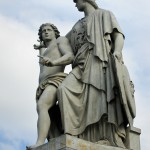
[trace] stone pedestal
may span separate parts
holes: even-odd
[[[83,140],[69,135],[63,135],[59,137],[54,139],[51,139],[49,143],[43,145],[33,149],[31,150],[128,150],[126,149],[116,147],[108,146],[97,144]]]
[[[129,127],[128,129],[127,127],[127,138],[125,139],[127,139],[125,143],[126,147],[133,150],[140,150],[140,138],[141,130],[137,128],[133,127]]]
[[[31,150],[140,150],[140,136],[141,130],[133,127],[127,129],[127,139],[125,144],[128,149],[121,148],[109,146],[103,145],[98,144],[83,140],[69,135],[63,135],[59,137],[52,139],[47,143],[43,145],[33,149]]]

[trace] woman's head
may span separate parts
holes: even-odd
[[[92,5],[95,9],[98,9],[98,5],[96,4],[95,0],[82,0],[83,2],[87,2]],[[80,0],[73,0],[75,4],[76,3],[79,1],[82,1]]]

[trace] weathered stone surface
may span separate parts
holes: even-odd
[[[140,139],[141,129],[140,129],[133,127],[129,127],[127,130],[127,139],[125,143],[126,147],[134,150],[140,150]]]
[[[34,45],[35,49],[39,49],[40,59],[40,76],[39,81],[40,83],[37,92],[37,108],[39,116],[38,119],[38,136],[36,144],[29,147],[29,149],[34,148],[44,143],[45,139],[53,139],[48,143],[38,149],[50,150],[66,149],[89,150],[113,150],[122,149],[117,147],[126,147],[130,149],[139,150],[140,148],[140,144],[139,140],[140,130],[133,128],[133,121],[136,115],[136,110],[134,96],[134,85],[130,78],[128,71],[124,63],[122,55],[122,50],[124,43],[124,35],[114,15],[110,11],[99,8],[95,1],[96,0],[74,0],[77,8],[80,12],[84,12],[84,18],[80,19],[73,27],[66,37],[59,37],[59,32],[54,25],[44,24],[40,27],[39,32],[40,45]],[[66,65],[72,62],[72,71],[67,76],[63,72],[65,64]],[[54,108],[56,101],[58,101],[59,107]],[[80,139],[63,134],[67,134],[79,137]],[[126,135],[125,129],[127,132],[127,137],[123,135]],[[117,146],[115,147],[110,147],[110,145]],[[95,143],[86,142],[88,141],[91,141]],[[88,140],[87,141],[81,140],[82,139]]]
[[[115,147],[103,145],[92,143],[78,138],[68,135],[63,135],[59,137],[54,139],[51,139],[49,143],[43,145],[37,148],[31,149],[34,150],[128,150],[130,149],[126,149]]]

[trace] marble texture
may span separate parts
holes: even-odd
[[[118,148],[120,147],[115,147],[103,145],[98,144],[83,140],[69,135],[62,135],[62,136],[50,140],[49,143],[47,143],[43,145],[36,148],[31,149],[34,150],[128,150],[130,149]]]

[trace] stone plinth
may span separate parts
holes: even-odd
[[[134,150],[140,150],[140,138],[141,130],[137,128],[133,127],[129,127],[128,129],[127,127],[127,138],[125,139],[127,139],[125,143],[127,148]]]
[[[37,148],[31,149],[34,150],[128,150],[130,149],[125,149],[116,147],[108,146],[92,143],[78,138],[68,135],[63,135],[59,137],[54,139],[51,139],[49,143],[43,145]]]

